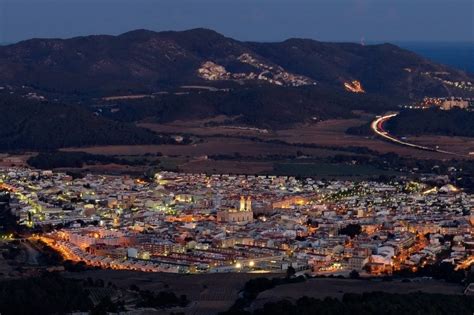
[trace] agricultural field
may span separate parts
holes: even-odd
[[[454,157],[445,154],[420,150],[390,143],[373,136],[359,136],[346,134],[346,130],[351,127],[362,125],[370,121],[373,117],[364,113],[358,113],[360,117],[349,119],[335,119],[297,126],[291,129],[269,130],[225,125],[231,118],[223,116],[202,120],[176,121],[164,124],[148,123],[138,124],[154,131],[171,135],[187,134],[194,140],[189,144],[137,145],[117,145],[74,148],[64,148],[60,151],[71,152],[81,151],[91,154],[106,155],[137,162],[146,157],[147,161],[152,157],[157,157],[155,162],[131,165],[96,165],[86,166],[83,170],[134,173],[142,173],[152,166],[166,170],[176,170],[188,172],[258,174],[300,175],[342,178],[365,177],[375,175],[396,175],[396,173],[381,170],[370,165],[330,164],[323,162],[338,155],[355,156],[394,153],[404,158],[449,160]],[[442,137],[443,149],[466,154],[474,150],[474,142],[471,138],[449,137]],[[409,137],[409,142],[435,147],[439,137],[435,136]],[[372,153],[350,151],[355,147],[370,149]],[[295,159],[298,155],[310,160]]]

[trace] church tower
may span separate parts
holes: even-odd
[[[246,202],[246,207],[245,207],[248,212],[252,211],[252,203],[251,198],[252,197],[248,196]]]
[[[242,196],[240,198],[240,205],[239,210],[242,212],[246,210],[245,207],[246,209],[246,203],[245,198],[246,197]]]

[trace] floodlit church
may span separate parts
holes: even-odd
[[[253,221],[253,214],[251,197],[249,195],[246,199],[243,195],[240,199],[239,209],[230,209],[217,212],[217,222],[240,223],[245,223]]]

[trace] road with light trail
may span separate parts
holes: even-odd
[[[391,142],[401,145],[417,149],[428,151],[441,153],[451,155],[466,157],[467,155],[457,153],[439,149],[415,144],[404,141],[397,138],[391,135],[385,130],[383,126],[385,122],[398,115],[398,113],[389,114],[376,118],[371,124],[371,128],[374,133],[379,136]]]

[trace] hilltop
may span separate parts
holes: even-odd
[[[294,86],[307,86],[320,85],[335,88],[407,98],[429,95],[462,94],[467,91],[446,84],[446,82],[474,81],[468,74],[430,61],[415,54],[391,44],[371,45],[366,46],[350,43],[325,43],[307,39],[291,39],[276,43],[242,42],[222,35],[214,31],[201,28],[178,32],[156,32],[145,30],[136,30],[116,36],[100,35],[60,39],[33,39],[6,46],[0,46],[0,84],[25,85],[52,92],[105,95],[121,92],[154,92],[184,85],[214,85],[230,87],[261,85]]]
[[[0,47],[0,104],[1,116],[0,146],[1,150],[34,149],[40,150],[76,146],[127,144],[157,144],[170,142],[168,138],[136,126],[136,123],[166,123],[178,120],[185,121],[223,116],[228,117],[222,124],[263,128],[275,130],[289,128],[301,123],[315,123],[323,120],[356,117],[358,111],[377,113],[398,109],[397,105],[423,96],[474,95],[474,88],[467,83],[474,81],[469,74],[438,64],[391,44],[371,45],[366,46],[350,43],[326,43],[308,39],[291,39],[273,43],[245,42],[226,37],[214,31],[200,28],[186,31],[155,32],[146,30],[136,30],[116,36],[100,35],[78,37],[67,39],[32,39]]]

